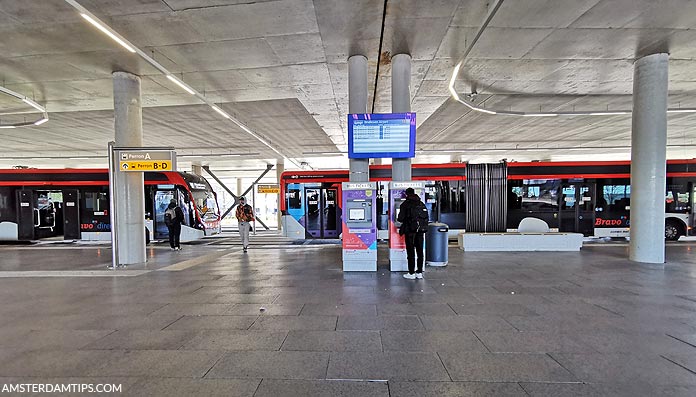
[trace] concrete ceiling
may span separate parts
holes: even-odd
[[[418,117],[418,161],[494,161],[500,159],[625,158],[629,156],[631,116],[584,116],[545,118],[521,118],[474,113],[450,98],[447,88],[452,69],[471,42],[489,10],[488,0],[254,0],[83,0],[79,3],[183,80],[247,124],[290,157],[316,168],[348,166],[344,157],[328,157],[320,153],[345,151],[348,81],[347,58],[359,53],[369,57],[369,111],[390,112],[391,55],[408,52],[412,55],[411,105]],[[131,54],[83,20],[67,2],[56,0],[5,0],[0,3],[0,83],[45,105],[52,120],[38,127],[0,130],[0,166],[103,166],[106,143],[113,138],[112,71],[123,70],[141,75],[145,140],[148,145],[168,144],[177,147],[183,169],[192,161],[210,165],[225,177],[252,176],[278,155],[172,83],[139,56]],[[456,87],[461,94],[477,91],[474,101],[488,108],[529,111],[630,109],[634,58],[657,51],[670,52],[670,106],[695,107],[696,72],[695,55],[696,2],[688,0],[505,0],[463,65]],[[696,114],[669,115],[668,156],[696,158]],[[30,117],[31,108],[7,96],[0,96],[0,116],[3,121],[20,121]]]

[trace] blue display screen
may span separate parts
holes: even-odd
[[[416,113],[411,112],[407,113],[379,114],[348,114],[348,158],[411,158],[415,156],[416,118]]]

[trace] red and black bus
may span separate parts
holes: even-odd
[[[516,231],[520,221],[527,216],[545,220],[552,230],[582,233],[586,236],[603,237],[627,237],[630,224],[630,161],[603,161],[599,162],[517,162],[503,163],[506,170],[506,194],[500,195],[506,203],[505,225],[507,231]],[[288,236],[304,238],[337,238],[340,230],[340,183],[348,181],[349,170],[331,170],[327,171],[287,171],[281,175],[281,191],[285,199],[280,203]],[[466,226],[467,194],[467,165],[463,163],[446,164],[413,164],[412,179],[426,181],[426,200],[433,220],[447,223],[453,231],[464,230]],[[680,236],[692,234],[696,176],[696,160],[669,160],[667,164],[667,188],[665,193],[666,239],[677,240]],[[388,183],[391,179],[391,165],[370,166],[370,180],[378,182],[381,201],[387,203]],[[386,206],[378,204],[379,228],[386,229],[388,217]]]
[[[108,171],[104,169],[13,169],[0,171],[0,240],[21,241],[61,237],[66,240],[110,240],[109,191]],[[166,239],[168,231],[164,221],[164,212],[171,199],[177,200],[185,215],[181,241],[190,241],[221,232],[220,215],[216,196],[207,180],[200,176],[183,172],[144,172],[145,192],[145,215],[146,239]]]

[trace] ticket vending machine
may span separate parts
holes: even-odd
[[[397,220],[400,206],[405,200],[405,190],[410,187],[414,189],[415,193],[425,202],[425,181],[409,181],[405,182],[390,182],[389,191],[389,246],[390,271],[408,271],[406,248],[404,236],[399,236],[399,228],[401,225]]]
[[[343,182],[342,187],[342,243],[343,271],[377,271],[377,240],[376,209],[377,187],[375,182]]]

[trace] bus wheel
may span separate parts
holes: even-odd
[[[665,239],[669,241],[677,241],[682,234],[680,225],[677,224],[677,222],[668,220],[665,225]]]

